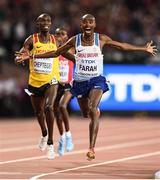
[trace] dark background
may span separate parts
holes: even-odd
[[[22,116],[24,117],[33,116],[33,111],[31,106],[29,97],[25,94],[23,89],[26,88],[28,76],[28,66],[16,66],[14,63],[14,54],[15,50],[19,50],[26,38],[35,31],[35,19],[42,13],[47,13],[52,16],[53,23],[52,30],[53,34],[57,27],[65,27],[68,31],[70,37],[80,32],[79,26],[80,18],[83,14],[90,13],[96,17],[97,26],[96,31],[106,34],[113,39],[118,41],[131,43],[137,45],[144,45],[148,41],[153,40],[159,50],[160,48],[160,0],[79,0],[33,0],[35,1],[27,0],[1,0],[0,3],[0,117],[17,117]],[[104,55],[104,63],[109,64],[155,64],[160,67],[160,54],[159,52],[155,58],[145,53],[125,53],[111,48],[105,47],[103,51]],[[140,115],[146,115],[146,112],[140,112]],[[122,112],[123,116],[126,112]]]

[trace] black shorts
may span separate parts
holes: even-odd
[[[30,85],[28,85],[28,90],[31,94],[32,92],[32,95],[37,96],[44,96],[45,93],[47,89],[51,86],[50,83],[48,83],[42,86],[37,88],[38,87],[34,87]]]
[[[65,91],[70,91],[71,90],[71,86],[68,82],[68,84],[60,84],[58,85],[58,89],[57,94],[56,101],[59,101],[63,95]]]

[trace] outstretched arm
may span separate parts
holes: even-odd
[[[75,37],[70,38],[64,45],[63,45],[56,50],[58,51],[50,51],[45,53],[33,55],[35,54],[32,55],[28,55],[30,54],[27,55],[26,53],[19,53],[19,57],[21,58],[21,61],[26,60],[30,58],[48,58],[57,57],[62,54],[65,54],[70,48],[74,47],[75,41]]]
[[[75,41],[75,37],[70,38],[64,45],[63,45],[56,50],[58,51],[52,51],[41,54],[38,54],[33,57],[37,58],[45,58],[56,57],[62,54],[64,54],[70,49],[73,47],[74,47]]]
[[[25,41],[21,49],[19,50],[21,51],[16,52],[15,57],[16,55],[15,60],[15,64],[19,64],[23,62],[25,59],[23,61],[21,58],[21,54],[24,54],[25,56],[29,56],[30,52],[30,51],[33,47],[33,40],[32,36],[29,36]]]
[[[73,62],[74,64],[75,62],[75,56],[69,52],[64,53],[62,55],[67,59]]]
[[[100,36],[102,42],[104,43],[102,44],[106,44],[108,45],[116,48],[119,49],[127,51],[140,51],[147,52],[153,55],[154,56],[156,55],[157,51],[157,49],[155,45],[154,46],[152,41],[147,43],[145,46],[136,46],[128,43],[124,43],[118,42],[113,40],[107,36],[103,35]]]

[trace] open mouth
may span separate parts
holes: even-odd
[[[87,34],[90,33],[91,33],[91,28],[86,28],[85,31]]]
[[[44,26],[44,29],[47,30],[49,29],[49,26],[45,25],[47,26]]]

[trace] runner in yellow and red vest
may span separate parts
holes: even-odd
[[[29,78],[29,87],[32,86],[31,88],[34,87],[39,88],[48,83],[52,83],[57,84],[57,83],[60,79],[59,66],[59,62],[58,58],[36,58],[30,61],[29,62],[29,67],[30,71]],[[39,33],[36,33],[32,35],[33,44],[33,48],[31,51],[31,53],[37,54],[45,52],[52,50],[56,50],[57,48],[57,47],[54,35],[49,34],[47,42],[41,42],[43,41]]]
[[[25,92],[31,96],[31,101],[37,118],[42,132],[42,136],[38,145],[39,149],[43,151],[47,148],[47,156],[49,160],[54,158],[53,135],[54,115],[53,108],[54,102],[56,98],[58,86],[58,81],[60,80],[59,65],[59,57],[55,58],[34,58],[29,60],[29,71],[30,69],[29,76],[28,89],[25,89]],[[28,37],[25,41],[23,46],[20,51],[21,53],[32,54],[37,54],[57,50],[57,44],[54,35],[49,33],[51,26],[51,17],[47,14],[42,14],[36,19],[36,24],[39,30],[39,32],[32,35]],[[17,57],[16,57],[14,62],[18,64]]]

